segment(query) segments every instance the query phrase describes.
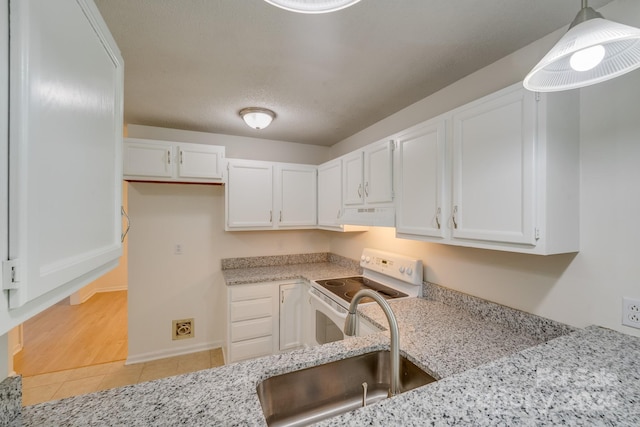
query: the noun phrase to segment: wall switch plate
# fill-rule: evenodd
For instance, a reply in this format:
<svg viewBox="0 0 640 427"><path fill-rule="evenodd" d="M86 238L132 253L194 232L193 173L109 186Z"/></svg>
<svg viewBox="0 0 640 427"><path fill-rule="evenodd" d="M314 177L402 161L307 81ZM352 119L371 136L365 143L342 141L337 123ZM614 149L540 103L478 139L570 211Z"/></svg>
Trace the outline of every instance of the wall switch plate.
<svg viewBox="0 0 640 427"><path fill-rule="evenodd" d="M175 244L174 249L174 254L177 255L182 255L183 253L183 245L178 243L179 244Z"/></svg>
<svg viewBox="0 0 640 427"><path fill-rule="evenodd" d="M623 297L622 324L628 326L640 329L640 299L634 299L626 297Z"/></svg>

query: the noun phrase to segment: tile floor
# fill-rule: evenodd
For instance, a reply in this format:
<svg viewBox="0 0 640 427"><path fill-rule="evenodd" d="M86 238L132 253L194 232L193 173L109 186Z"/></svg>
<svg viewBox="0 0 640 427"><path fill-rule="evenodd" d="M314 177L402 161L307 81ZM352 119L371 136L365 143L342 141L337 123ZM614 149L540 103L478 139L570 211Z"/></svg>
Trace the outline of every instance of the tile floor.
<svg viewBox="0 0 640 427"><path fill-rule="evenodd" d="M220 348L207 351L131 365L125 365L123 361L119 361L80 368L26 377L22 378L23 390L23 407L35 404L98 391L196 371L224 365L222 350Z"/></svg>

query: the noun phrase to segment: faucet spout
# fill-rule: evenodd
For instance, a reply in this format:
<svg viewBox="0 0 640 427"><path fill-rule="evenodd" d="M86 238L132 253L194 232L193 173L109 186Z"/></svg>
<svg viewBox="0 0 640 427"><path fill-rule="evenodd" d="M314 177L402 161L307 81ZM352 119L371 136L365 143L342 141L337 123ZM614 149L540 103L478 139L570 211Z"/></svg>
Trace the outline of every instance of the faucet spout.
<svg viewBox="0 0 640 427"><path fill-rule="evenodd" d="M379 304L386 316L389 324L390 336L390 348L391 362L390 383L389 396L393 396L400 393L400 367L399 344L399 332L396 318L389 304L381 295L374 291L368 289L364 289L357 292L350 303L349 312L345 321L344 331L345 335L352 336L356 334L357 305L360 300L365 297L370 297Z"/></svg>

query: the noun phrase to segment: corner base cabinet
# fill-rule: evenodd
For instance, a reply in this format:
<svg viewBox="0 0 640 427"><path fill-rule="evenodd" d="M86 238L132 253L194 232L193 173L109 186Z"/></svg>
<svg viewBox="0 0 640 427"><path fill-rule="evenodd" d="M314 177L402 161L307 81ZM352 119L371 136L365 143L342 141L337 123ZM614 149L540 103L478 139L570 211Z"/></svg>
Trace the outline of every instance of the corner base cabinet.
<svg viewBox="0 0 640 427"><path fill-rule="evenodd" d="M303 347L304 343L305 320L303 298L305 294L306 287L304 283L287 281L288 282L271 282L241 285L235 285L228 287L228 329L226 358L228 363L284 352Z"/></svg>
<svg viewBox="0 0 640 427"><path fill-rule="evenodd" d="M545 255L579 251L579 95L574 92L539 94L527 91L519 83L456 109L397 135L399 143L398 172L399 199L398 204L397 237L415 239L471 247Z"/></svg>

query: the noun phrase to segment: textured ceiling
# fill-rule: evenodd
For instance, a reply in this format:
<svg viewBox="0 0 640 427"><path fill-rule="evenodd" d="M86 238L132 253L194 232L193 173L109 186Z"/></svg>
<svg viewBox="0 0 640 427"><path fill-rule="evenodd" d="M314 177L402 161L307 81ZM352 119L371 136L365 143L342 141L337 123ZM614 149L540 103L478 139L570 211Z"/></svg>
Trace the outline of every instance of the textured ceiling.
<svg viewBox="0 0 640 427"><path fill-rule="evenodd" d="M95 0L125 59L125 119L127 123L254 137L321 145L332 145L469 74L571 22L580 8L580 0L364 0L352 7L338 12L320 15L302 15L281 10L261 0ZM238 116L238 110L250 106L266 107L276 111L277 117L269 128L259 131L248 128ZM591 0L590 6L597 8L612 0Z"/></svg>

